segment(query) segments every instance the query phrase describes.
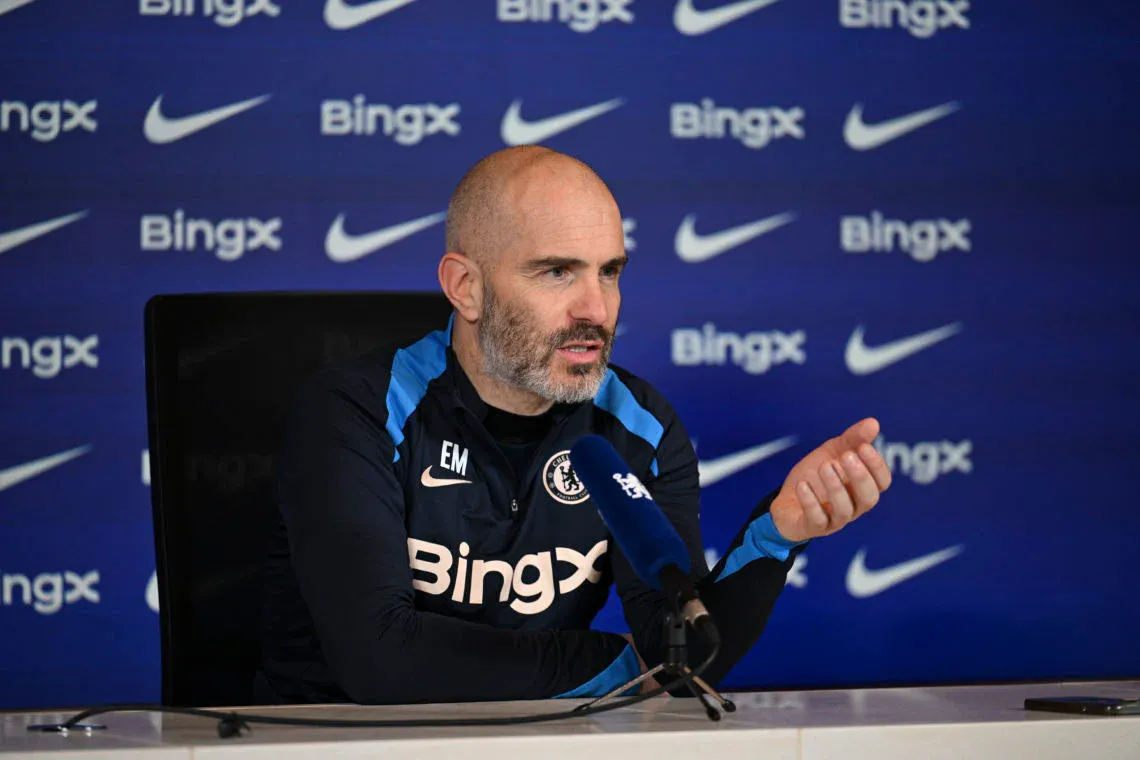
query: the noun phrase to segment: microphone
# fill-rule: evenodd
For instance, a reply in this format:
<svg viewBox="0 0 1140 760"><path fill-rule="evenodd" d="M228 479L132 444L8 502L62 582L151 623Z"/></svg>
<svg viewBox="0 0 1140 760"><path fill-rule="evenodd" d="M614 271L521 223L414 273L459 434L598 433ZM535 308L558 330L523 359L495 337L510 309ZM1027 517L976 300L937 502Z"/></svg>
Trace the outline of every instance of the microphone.
<svg viewBox="0 0 1140 760"><path fill-rule="evenodd" d="M586 435L571 447L570 456L572 468L585 486L602 518L639 577L650 586L664 591L673 609L704 635L710 643L719 644L719 634L710 614L700 600L689 575L691 565L688 550L678 533L651 497L648 491L606 439L597 435Z"/></svg>

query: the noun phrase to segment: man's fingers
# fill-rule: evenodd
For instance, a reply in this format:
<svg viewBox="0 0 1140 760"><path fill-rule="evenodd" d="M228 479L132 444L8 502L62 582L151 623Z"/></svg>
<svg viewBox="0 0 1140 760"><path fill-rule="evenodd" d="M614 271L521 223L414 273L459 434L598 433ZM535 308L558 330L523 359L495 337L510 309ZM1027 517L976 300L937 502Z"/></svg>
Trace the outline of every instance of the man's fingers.
<svg viewBox="0 0 1140 760"><path fill-rule="evenodd" d="M881 493L891 485L892 476L885 460L871 444L880 434L879 420L867 417L852 425L839 437L830 439L792 471L800 480L796 483L795 492L803 514L804 526L813 536L830 535L873 508L878 503Z"/></svg>
<svg viewBox="0 0 1140 760"><path fill-rule="evenodd" d="M831 530L837 530L845 525L854 518L854 507L847 489L840 475L839 469L831 462L825 462L820 468L820 476L827 490L827 496L831 506Z"/></svg>
<svg viewBox="0 0 1140 760"><path fill-rule="evenodd" d="M862 444L857 449L860 458L872 476L880 493L888 489L892 481L892 474L888 465L879 452L871 444Z"/></svg>
<svg viewBox="0 0 1140 760"><path fill-rule="evenodd" d="M841 458L842 464L847 476L847 481L854 500L854 512L853 519L858 517L870 510L879 500L879 489L873 477L861 459L853 452L847 452Z"/></svg>
<svg viewBox="0 0 1140 760"><path fill-rule="evenodd" d="M874 441L880 433L880 425L877 419L872 416L861 420L848 428L840 437L843 449L857 450L862 443Z"/></svg>
<svg viewBox="0 0 1140 760"><path fill-rule="evenodd" d="M796 488L797 498L801 506L806 523L809 527L812 535L823 535L828 528L829 518L816 493L807 481L800 481Z"/></svg>

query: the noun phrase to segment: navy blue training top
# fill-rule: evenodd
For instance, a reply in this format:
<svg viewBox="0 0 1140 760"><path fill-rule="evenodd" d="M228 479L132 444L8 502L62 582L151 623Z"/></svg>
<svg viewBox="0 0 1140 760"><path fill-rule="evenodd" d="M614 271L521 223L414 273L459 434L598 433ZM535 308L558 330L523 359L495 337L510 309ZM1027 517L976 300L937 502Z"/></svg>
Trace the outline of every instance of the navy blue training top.
<svg viewBox="0 0 1140 760"><path fill-rule="evenodd" d="M615 582L638 651L650 668L660 661L665 598L638 578L609 533L569 464L568 450L584 434L605 436L644 484L686 542L699 593L722 631L722 651L704 677L715 685L759 638L799 547L780 537L767 513L772 493L757 506L719 563L709 573L700 536L698 467L694 449L671 405L645 381L612 364L592 402L555 405L537 425L542 437L495 440L487 425L496 412L479 397L450 348L450 324L403 348L383 350L321 373L300 392L278 459L278 507L265 576L261 661L254 696L261 703L335 702L394 703L524 699L599 695L635 676L639 668L634 650L618 635L588 629ZM708 652L696 636L689 636L690 663L696 666Z"/></svg>

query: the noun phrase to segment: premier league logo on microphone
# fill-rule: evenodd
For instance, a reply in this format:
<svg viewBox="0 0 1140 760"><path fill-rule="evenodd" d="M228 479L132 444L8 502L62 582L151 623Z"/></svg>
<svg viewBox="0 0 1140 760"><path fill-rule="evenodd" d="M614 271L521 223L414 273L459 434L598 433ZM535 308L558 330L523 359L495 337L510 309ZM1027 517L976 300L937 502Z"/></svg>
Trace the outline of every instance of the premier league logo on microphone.
<svg viewBox="0 0 1140 760"><path fill-rule="evenodd" d="M580 503L589 498L589 493L571 466L569 450L564 450L551 457L545 465L543 474L545 487L550 496L560 503L571 505Z"/></svg>

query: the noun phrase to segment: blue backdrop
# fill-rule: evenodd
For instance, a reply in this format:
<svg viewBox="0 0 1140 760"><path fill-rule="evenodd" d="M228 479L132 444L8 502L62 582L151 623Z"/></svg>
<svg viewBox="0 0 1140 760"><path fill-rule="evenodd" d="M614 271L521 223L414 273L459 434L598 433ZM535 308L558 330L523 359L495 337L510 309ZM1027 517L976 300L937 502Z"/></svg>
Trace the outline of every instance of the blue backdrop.
<svg viewBox="0 0 1140 760"><path fill-rule="evenodd" d="M0 0L0 707L158 699L159 657L146 451L142 305L153 293L277 289L434 289L447 196L471 163L506 144L540 142L588 161L610 185L624 213L630 257L615 360L655 383L677 407L702 459L705 543L715 558L756 502L811 448L865 415L877 415L896 483L873 513L803 554L761 642L728 679L732 687L1140 675L1134 566L1140 514L1133 501L1140 412L1135 227L1139 193L1136 14L1131 2L1044 3L864 0L229 0ZM596 624L621 625L612 604Z"/></svg>

